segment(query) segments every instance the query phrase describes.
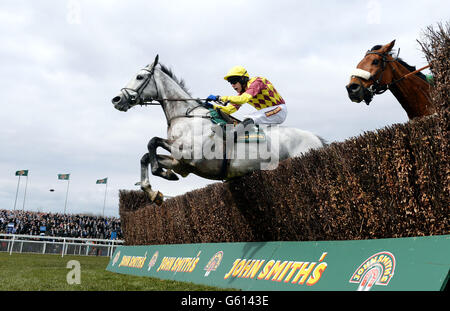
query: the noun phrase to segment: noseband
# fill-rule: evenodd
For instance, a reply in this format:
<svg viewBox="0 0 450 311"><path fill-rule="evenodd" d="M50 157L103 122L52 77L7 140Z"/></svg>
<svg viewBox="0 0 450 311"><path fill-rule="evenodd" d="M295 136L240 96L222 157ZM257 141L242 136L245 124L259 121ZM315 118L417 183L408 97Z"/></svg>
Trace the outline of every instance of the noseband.
<svg viewBox="0 0 450 311"><path fill-rule="evenodd" d="M398 53L396 58L392 60L388 60L388 54L374 51L367 51L365 56L372 54L377 55L381 57L381 63L380 67L375 74L372 75L368 72L360 69L356 69L353 76L359 80L361 87L363 84L361 78L374 82L367 88L363 88L363 95L367 105L368 105L374 95L383 94L387 90L394 84L398 82L399 80L394 81L390 83L384 85L381 83L383 76L385 70L388 63L391 63L397 61L399 53ZM395 68L392 68L393 72L395 71Z"/></svg>

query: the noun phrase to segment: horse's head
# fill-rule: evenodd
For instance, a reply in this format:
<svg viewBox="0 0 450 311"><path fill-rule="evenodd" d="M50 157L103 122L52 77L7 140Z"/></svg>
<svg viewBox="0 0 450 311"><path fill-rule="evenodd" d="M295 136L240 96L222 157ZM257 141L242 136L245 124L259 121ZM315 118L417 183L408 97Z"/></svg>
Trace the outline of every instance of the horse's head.
<svg viewBox="0 0 450 311"><path fill-rule="evenodd" d="M395 60L390 53L395 43L395 39L391 42L383 46L379 45L375 46L367 52L364 58L359 63L356 68L352 73L350 81L346 88L350 99L354 102L360 102L364 100L368 106L374 95L383 93L387 89L387 85L393 80L392 66L386 66L386 64Z"/></svg>
<svg viewBox="0 0 450 311"><path fill-rule="evenodd" d="M152 101L152 98L157 98L157 90L154 82L155 81L151 82L155 68L158 63L159 56L157 55L153 63L140 70L133 78L125 87L121 89L120 93L111 100L115 108L121 111L126 111L132 107L136 105L142 104L146 100Z"/></svg>

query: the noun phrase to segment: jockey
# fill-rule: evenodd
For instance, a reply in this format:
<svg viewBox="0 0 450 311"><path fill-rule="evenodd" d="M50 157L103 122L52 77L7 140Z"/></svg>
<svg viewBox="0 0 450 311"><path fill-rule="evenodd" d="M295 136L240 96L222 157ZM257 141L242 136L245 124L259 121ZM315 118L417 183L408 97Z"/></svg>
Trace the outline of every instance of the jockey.
<svg viewBox="0 0 450 311"><path fill-rule="evenodd" d="M231 114L237 111L243 104L248 103L258 110L251 114L246 116L242 123L243 127L252 124L280 124L285 121L287 114L287 109L284 100L271 83L270 81L262 77L256 77L250 78L246 69L241 66L234 66L227 74L224 79L229 82L238 94L237 96L220 96L212 95L208 96L207 101L221 101L227 103L225 106L207 103L207 107L211 107L218 109L227 114Z"/></svg>

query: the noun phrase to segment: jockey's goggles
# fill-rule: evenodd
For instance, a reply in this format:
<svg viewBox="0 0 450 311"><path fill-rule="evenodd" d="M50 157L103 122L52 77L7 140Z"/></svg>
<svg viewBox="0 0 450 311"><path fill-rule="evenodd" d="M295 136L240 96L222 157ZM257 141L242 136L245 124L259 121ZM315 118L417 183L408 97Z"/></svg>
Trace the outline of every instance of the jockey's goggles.
<svg viewBox="0 0 450 311"><path fill-rule="evenodd" d="M241 77L237 76L232 76L227 79L227 80L230 84L234 84L239 82L241 81Z"/></svg>

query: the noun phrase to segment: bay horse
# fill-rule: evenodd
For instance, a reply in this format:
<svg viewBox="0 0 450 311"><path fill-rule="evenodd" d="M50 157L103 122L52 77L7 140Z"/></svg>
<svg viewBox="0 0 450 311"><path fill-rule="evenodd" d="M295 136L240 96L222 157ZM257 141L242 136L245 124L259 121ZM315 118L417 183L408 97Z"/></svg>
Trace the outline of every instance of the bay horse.
<svg viewBox="0 0 450 311"><path fill-rule="evenodd" d="M397 56L395 59L392 51L396 40L393 41L383 46L377 45L367 52L356 68L351 74L350 82L346 87L349 98L354 102L360 102L364 100L368 106L375 95L384 93L386 90L390 90L406 112L409 119L412 119L437 113L437 109L431 100L430 93L432 89L432 85L427 81L426 76L419 71L416 72L415 67L409 65Z"/></svg>
<svg viewBox="0 0 450 311"><path fill-rule="evenodd" d="M152 174L170 180L179 180L178 174L184 177L192 173L204 178L215 180L227 180L247 174L258 169L273 169L277 167L279 161L292 157L301 155L310 150L324 146L325 142L318 136L310 132L298 129L272 125L264 128L265 139L251 142L242 142L236 141L233 135L225 135L235 125L227 124L224 130L212 121L212 111L204 106L200 100L192 98L181 82L163 65L158 66L158 55L154 62L140 70L125 87L120 90L119 94L112 99L112 103L117 110L126 111L136 105L156 104L161 106L167 121L167 139L153 137L147 145L148 151L141 159L141 188L149 197L152 202L162 204L163 195L158 191L152 190L149 180L148 167L150 163ZM158 147L165 149L170 155L156 153ZM246 126L246 132L251 132Z"/></svg>

